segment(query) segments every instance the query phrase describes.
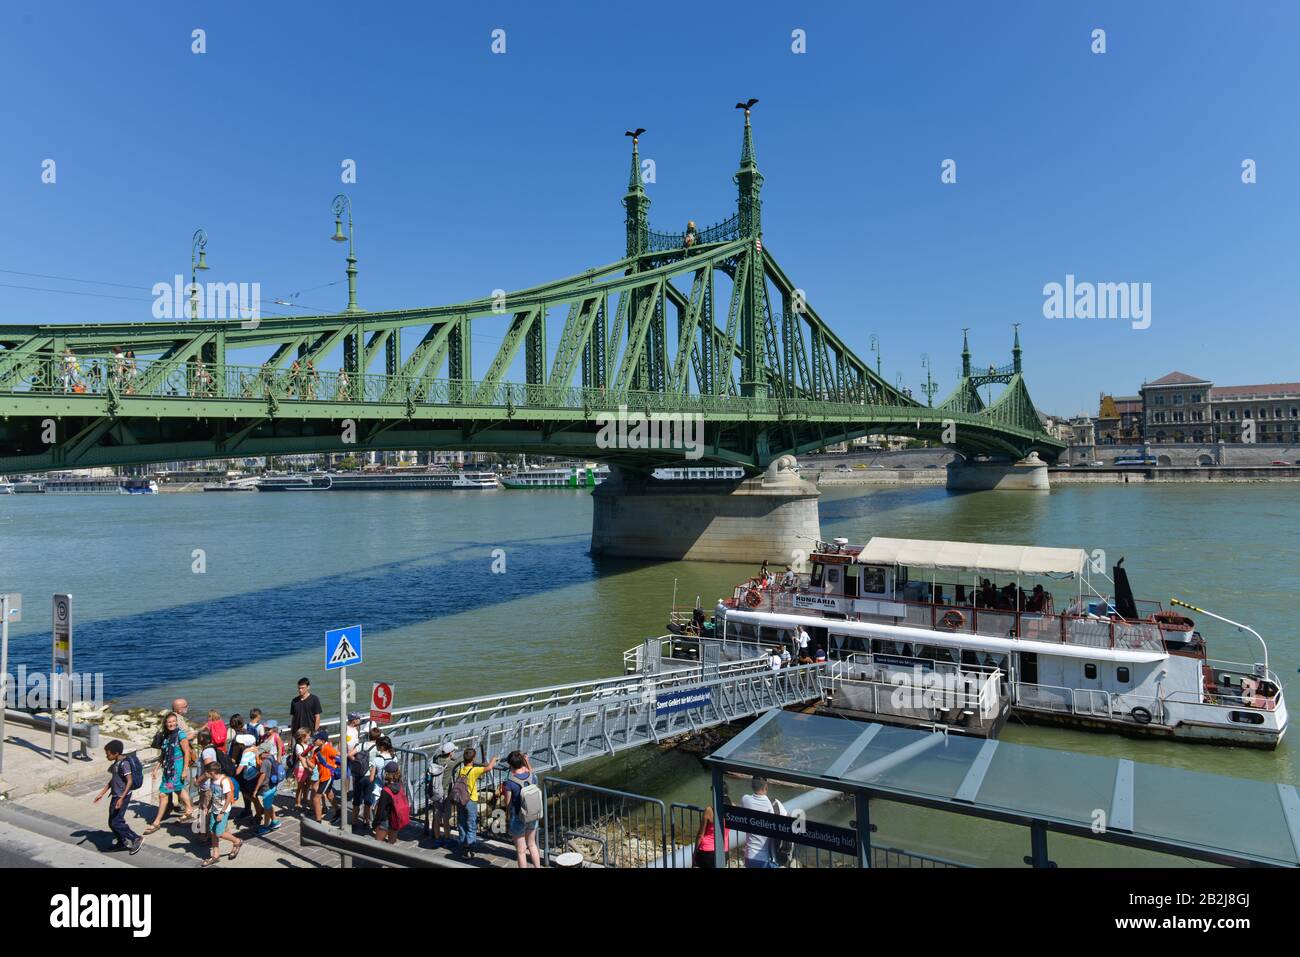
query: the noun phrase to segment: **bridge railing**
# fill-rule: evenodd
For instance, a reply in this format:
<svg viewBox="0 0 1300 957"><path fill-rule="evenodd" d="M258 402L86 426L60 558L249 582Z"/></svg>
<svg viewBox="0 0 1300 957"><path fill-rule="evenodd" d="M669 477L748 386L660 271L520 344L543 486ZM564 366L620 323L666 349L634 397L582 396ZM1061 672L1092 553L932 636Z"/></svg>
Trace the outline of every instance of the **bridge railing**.
<svg viewBox="0 0 1300 957"><path fill-rule="evenodd" d="M207 363L197 359L123 358L112 356L75 356L46 352L10 357L0 351L0 393L129 398L147 398L295 403L353 403L423 406L480 407L543 411L555 410L582 411L587 415L740 415L763 418L840 417L859 420L882 419L932 421L940 411L917 407L763 395L753 396L713 395L449 379L378 373L353 374L341 369L326 370L295 362L288 368ZM959 424L990 426L987 415L941 410L941 414ZM999 423L999 429L1030 433ZM1045 433L1034 433L1043 440L1053 442Z"/></svg>

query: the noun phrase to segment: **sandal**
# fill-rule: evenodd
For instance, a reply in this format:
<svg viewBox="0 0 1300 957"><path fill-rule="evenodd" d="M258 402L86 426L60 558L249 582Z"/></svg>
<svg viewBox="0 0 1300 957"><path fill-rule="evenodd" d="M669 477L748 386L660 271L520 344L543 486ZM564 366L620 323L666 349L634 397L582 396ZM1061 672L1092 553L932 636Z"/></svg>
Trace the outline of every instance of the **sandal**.
<svg viewBox="0 0 1300 957"><path fill-rule="evenodd" d="M192 812L187 814L183 815L178 819L178 822L184 824L191 823L194 819Z"/></svg>
<svg viewBox="0 0 1300 957"><path fill-rule="evenodd" d="M218 863L220 859L219 857L209 857L201 862L200 867L206 868Z"/></svg>
<svg viewBox="0 0 1300 957"><path fill-rule="evenodd" d="M154 833L160 829L161 825L159 824L154 824L145 828L143 832L144 836L150 835Z"/></svg>
<svg viewBox="0 0 1300 957"><path fill-rule="evenodd" d="M241 840L237 840L234 847L228 855L228 859L233 861L237 856L242 847L243 841Z"/></svg>

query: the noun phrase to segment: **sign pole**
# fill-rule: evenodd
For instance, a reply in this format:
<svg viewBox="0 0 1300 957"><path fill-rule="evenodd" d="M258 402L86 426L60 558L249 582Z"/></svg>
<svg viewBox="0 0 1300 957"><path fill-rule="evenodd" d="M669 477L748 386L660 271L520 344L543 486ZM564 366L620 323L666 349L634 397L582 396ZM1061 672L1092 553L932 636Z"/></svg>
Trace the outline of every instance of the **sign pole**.
<svg viewBox="0 0 1300 957"><path fill-rule="evenodd" d="M345 835L349 833L348 822L348 776L349 772L347 756L347 706L346 677L347 671L346 666L339 669L340 673L340 755L339 768L341 795L341 816L340 823L341 833ZM348 867L350 860L345 854L342 858L342 867Z"/></svg>
<svg viewBox="0 0 1300 957"><path fill-rule="evenodd" d="M67 761L70 767L73 759L73 728L75 695L73 687L73 649L71 633L70 599L69 602L69 616L67 654L67 675L66 679L67 697Z"/></svg>
<svg viewBox="0 0 1300 957"><path fill-rule="evenodd" d="M0 598L0 771L3 771L4 744L6 731L5 726L5 711L7 707L7 686L8 682L7 669L9 613L9 594L2 594Z"/></svg>
<svg viewBox="0 0 1300 957"><path fill-rule="evenodd" d="M330 630L325 633L325 666L327 670L340 670L340 722L339 749L340 805L339 810L341 835L346 836L349 832L348 810L347 719L348 712L346 668L350 664L360 665L363 661L362 648L362 629L360 625ZM341 867L350 867L350 856L340 851Z"/></svg>
<svg viewBox="0 0 1300 957"><path fill-rule="evenodd" d="M50 697L50 735L49 758L53 761L55 754L57 725L56 716L58 702L59 670L61 664L66 666L68 674L68 759L71 764L72 746L72 707L71 696L72 632L71 595L55 593L52 600L52 665L49 678Z"/></svg>

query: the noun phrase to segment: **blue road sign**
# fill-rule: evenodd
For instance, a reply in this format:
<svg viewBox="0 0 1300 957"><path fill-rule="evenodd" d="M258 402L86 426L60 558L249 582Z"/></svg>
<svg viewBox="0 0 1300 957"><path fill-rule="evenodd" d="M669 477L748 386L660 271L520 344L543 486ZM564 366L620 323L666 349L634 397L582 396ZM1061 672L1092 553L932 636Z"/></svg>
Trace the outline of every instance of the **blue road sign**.
<svg viewBox="0 0 1300 957"><path fill-rule="evenodd" d="M326 631L325 652L326 670L332 670L352 665L356 665L362 663L362 625Z"/></svg>

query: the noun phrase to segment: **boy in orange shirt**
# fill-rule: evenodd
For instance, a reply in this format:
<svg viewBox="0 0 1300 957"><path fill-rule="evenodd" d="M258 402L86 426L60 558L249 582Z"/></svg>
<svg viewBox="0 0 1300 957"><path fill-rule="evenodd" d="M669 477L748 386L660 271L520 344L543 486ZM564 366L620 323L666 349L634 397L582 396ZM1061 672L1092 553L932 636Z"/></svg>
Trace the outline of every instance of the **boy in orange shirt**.
<svg viewBox="0 0 1300 957"><path fill-rule="evenodd" d="M341 807L332 786L342 768L339 751L330 743L328 733L324 731L317 731L314 737L316 744L311 753L311 762L319 777L313 786L312 803L315 822L322 821L322 797L327 795L334 812L334 820L341 816Z"/></svg>

